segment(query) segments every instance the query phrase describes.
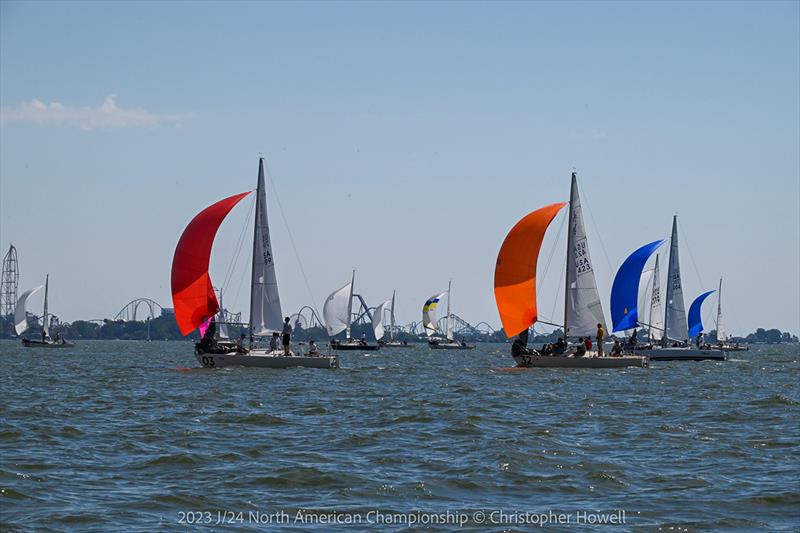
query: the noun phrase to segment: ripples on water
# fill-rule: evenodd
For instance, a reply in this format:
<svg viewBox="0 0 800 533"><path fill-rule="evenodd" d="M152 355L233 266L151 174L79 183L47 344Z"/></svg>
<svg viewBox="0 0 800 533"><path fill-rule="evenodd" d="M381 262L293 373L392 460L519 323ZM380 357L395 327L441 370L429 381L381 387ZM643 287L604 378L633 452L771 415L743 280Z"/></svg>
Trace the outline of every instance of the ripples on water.
<svg viewBox="0 0 800 533"><path fill-rule="evenodd" d="M189 342L81 342L74 350L28 351L12 341L1 341L2 403L0 437L0 529L180 530L178 511L294 512L301 509L364 513L377 508L383 512L504 510L508 512L558 512L626 510L626 525L615 530L796 530L800 521L800 429L799 355L797 346L762 347L732 355L730 362L653 363L650 369L502 371L512 365L507 345L481 345L473 351L385 350L367 355L344 352L341 370L197 369ZM526 530L531 526L497 526L494 530Z"/></svg>

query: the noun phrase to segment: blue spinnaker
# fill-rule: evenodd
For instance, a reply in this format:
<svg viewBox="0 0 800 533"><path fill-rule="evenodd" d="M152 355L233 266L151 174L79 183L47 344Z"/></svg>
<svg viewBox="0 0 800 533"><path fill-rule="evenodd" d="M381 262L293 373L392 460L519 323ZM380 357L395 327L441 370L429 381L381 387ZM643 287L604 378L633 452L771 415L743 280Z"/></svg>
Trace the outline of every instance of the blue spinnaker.
<svg viewBox="0 0 800 533"><path fill-rule="evenodd" d="M692 303L689 309L688 317L689 337L693 339L700 333L703 331L703 328L701 316L701 308L702 304L707 297L716 291L712 290L704 293L697 297Z"/></svg>
<svg viewBox="0 0 800 533"><path fill-rule="evenodd" d="M639 284L643 269L648 259L666 239L662 239L645 245L635 251L623 262L616 275L612 286L611 297L611 312L613 328L613 332L634 328L638 326L638 302Z"/></svg>

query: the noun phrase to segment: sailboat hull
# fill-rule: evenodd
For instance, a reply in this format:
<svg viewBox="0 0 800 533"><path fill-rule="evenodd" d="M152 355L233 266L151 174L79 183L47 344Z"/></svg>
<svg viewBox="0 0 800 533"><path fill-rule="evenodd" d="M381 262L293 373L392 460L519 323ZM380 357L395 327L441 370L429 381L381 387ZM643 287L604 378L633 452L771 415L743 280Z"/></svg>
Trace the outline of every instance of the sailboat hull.
<svg viewBox="0 0 800 533"><path fill-rule="evenodd" d="M330 344L331 348L335 350L352 351L375 351L380 349L380 346L376 344L363 344L357 341L353 342L331 342Z"/></svg>
<svg viewBox="0 0 800 533"><path fill-rule="evenodd" d="M640 356L606 357L576 357L533 355L520 355L513 356L519 367L563 368L601 368L648 367L648 357Z"/></svg>
<svg viewBox="0 0 800 533"><path fill-rule="evenodd" d="M22 346L29 348L64 348L75 347L74 343L66 342L45 342L34 340L22 339Z"/></svg>
<svg viewBox="0 0 800 533"><path fill-rule="evenodd" d="M723 361L727 359L726 352L721 350L686 348L681 348L677 347L675 348L634 349L634 354L642 356L648 356L651 361L676 361L685 360L689 361L710 360L716 360Z"/></svg>
<svg viewBox="0 0 800 533"><path fill-rule="evenodd" d="M264 351L254 351L244 354L233 353L229 354L196 354L198 362L207 368L240 367L285 368L301 367L331 369L338 368L338 358L334 356L287 356Z"/></svg>
<svg viewBox="0 0 800 533"><path fill-rule="evenodd" d="M452 350L470 350L476 347L473 345L468 345L454 342L450 343L450 342L445 343L439 342L429 342L428 344L431 349Z"/></svg>
<svg viewBox="0 0 800 533"><path fill-rule="evenodd" d="M409 343L391 342L387 342L382 345L382 347L389 348L413 348L417 345L415 344Z"/></svg>

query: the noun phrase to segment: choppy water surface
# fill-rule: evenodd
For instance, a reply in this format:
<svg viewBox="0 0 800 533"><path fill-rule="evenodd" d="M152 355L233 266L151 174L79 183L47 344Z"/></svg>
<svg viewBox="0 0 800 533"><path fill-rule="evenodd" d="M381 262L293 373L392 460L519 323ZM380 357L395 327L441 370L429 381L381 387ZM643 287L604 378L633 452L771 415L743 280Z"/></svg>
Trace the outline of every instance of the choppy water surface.
<svg viewBox="0 0 800 533"><path fill-rule="evenodd" d="M295 524L296 511L362 516L364 530L370 513L463 513L471 518L462 528L522 531L536 526L490 523L490 512L570 514L570 529L603 529L576 523L576 513L625 511L625 524L614 530L750 530L795 531L800 523L800 357L797 346L762 347L733 355L729 362L654 362L650 369L499 371L512 365L507 345L481 345L473 351L385 350L368 355L344 352L341 370L198 369L189 342L81 342L74 350L26 350L11 340L0 344L2 423L0 438L0 529L111 530L185 529L186 512L208 512L212 515L188 517L213 528L223 509L236 524L253 530L265 527L251 520L249 513L288 513L282 527L329 530L331 524ZM405 524L383 522L381 529L405 529ZM460 526L440 523L432 530L453 531Z"/></svg>

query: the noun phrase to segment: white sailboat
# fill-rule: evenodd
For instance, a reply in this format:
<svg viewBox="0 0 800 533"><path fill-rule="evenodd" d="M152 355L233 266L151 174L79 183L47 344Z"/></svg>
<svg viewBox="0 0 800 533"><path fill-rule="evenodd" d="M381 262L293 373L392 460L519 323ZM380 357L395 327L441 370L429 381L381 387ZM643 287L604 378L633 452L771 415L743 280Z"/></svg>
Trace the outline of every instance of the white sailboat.
<svg viewBox="0 0 800 533"><path fill-rule="evenodd" d="M237 342L218 342L211 330L195 347L197 360L205 367L213 368L235 366L275 368L301 367L322 368L338 368L338 359L334 356L313 353L299 354L262 347L260 340L274 333L281 333L284 328L268 222L263 162L260 158L256 194L249 326L250 336L248 346L242 338ZM186 227L177 245L172 266L172 289L176 320L183 335L189 334L211 317L215 317L221 309L212 285L208 271L211 249L218 228L230 210L250 192L246 192L224 199L203 210ZM216 328L214 320L211 327Z"/></svg>
<svg viewBox="0 0 800 533"><path fill-rule="evenodd" d="M38 286L23 293L18 300L15 309L15 330L18 336L22 335L29 328L27 316L27 301L34 294L43 288L45 289L42 322L42 331L41 340L35 339L22 338L22 343L24 347L35 348L39 347L46 348L55 348L72 347L74 344L65 340L58 334L55 340L50 337L50 330L48 306L49 286L49 273L46 277L46 283L42 286Z"/></svg>
<svg viewBox="0 0 800 533"><path fill-rule="evenodd" d="M383 343L381 346L395 348L412 348L416 345L403 341L398 341L396 338L396 331L397 331L395 315L395 290L393 293L391 300L390 315L390 319L389 340ZM377 339L377 332L376 337Z"/></svg>
<svg viewBox="0 0 800 533"><path fill-rule="evenodd" d="M664 331L660 340L660 346L656 346L637 348L633 350L635 354L648 356L652 360L725 360L727 354L720 350L696 348L689 345L688 325L684 302L679 259L679 247L677 223L677 215L674 215L672 228L667 278L666 303L664 314Z"/></svg>
<svg viewBox="0 0 800 533"><path fill-rule="evenodd" d="M335 290L326 300L323 309L323 316L328 335L332 337L344 331L346 332L345 340L341 341L335 339L331 340L330 345L334 350L348 350L352 351L361 350L373 351L379 349L379 344L370 344L364 339L357 340L352 338L352 306L354 291L355 270L353 270L351 281L339 289Z"/></svg>
<svg viewBox="0 0 800 533"><path fill-rule="evenodd" d="M716 347L725 351L748 351L750 347L746 344L735 343L731 344L724 325L721 302L722 288L722 278L720 278L718 293L718 300L716 324L717 342Z"/></svg>
<svg viewBox="0 0 800 533"><path fill-rule="evenodd" d="M465 342L455 340L454 335L454 318L451 312L452 281L449 281L447 291L434 296L428 299L423 306L423 323L428 339L428 344L431 349L441 349L462 350L473 349L475 345L469 345ZM441 298L446 296L447 300L447 313L444 319L445 325L444 338L436 334L441 333L435 315L435 310Z"/></svg>
<svg viewBox="0 0 800 533"><path fill-rule="evenodd" d="M499 253L495 273L495 296L505 331L509 337L516 336L512 348L512 355L520 367L605 368L647 366L647 357L633 356L608 357L600 356L596 348L587 351L581 343L574 349L568 349L568 338L595 337L598 326L606 324L597 288L584 225L576 175L572 172L568 220L564 320L564 337L556 347L540 352L527 347L529 327L539 320L536 305L536 271L538 256L547 227L565 203L551 204L529 214L515 225L506 237Z"/></svg>

